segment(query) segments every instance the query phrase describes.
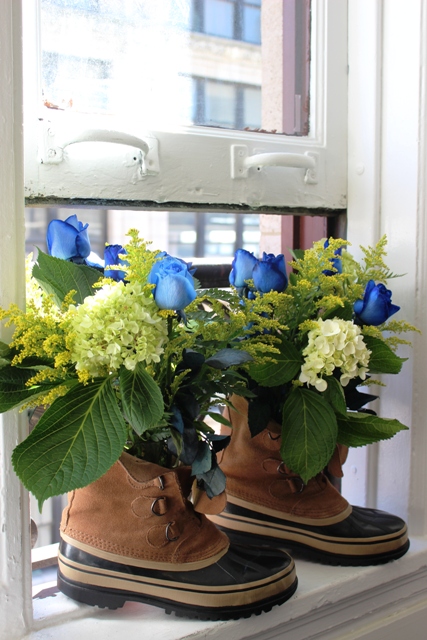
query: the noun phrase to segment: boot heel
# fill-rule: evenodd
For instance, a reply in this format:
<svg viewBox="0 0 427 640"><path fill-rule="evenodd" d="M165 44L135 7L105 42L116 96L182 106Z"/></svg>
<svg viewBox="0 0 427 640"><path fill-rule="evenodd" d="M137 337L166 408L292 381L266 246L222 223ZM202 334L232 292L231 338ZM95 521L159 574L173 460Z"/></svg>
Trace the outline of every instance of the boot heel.
<svg viewBox="0 0 427 640"><path fill-rule="evenodd" d="M112 594L111 591L105 591L96 588L84 586L67 581L58 570L57 584L60 591L69 597L79 602L92 606L96 606L100 608L117 609L123 607L126 601L124 597Z"/></svg>

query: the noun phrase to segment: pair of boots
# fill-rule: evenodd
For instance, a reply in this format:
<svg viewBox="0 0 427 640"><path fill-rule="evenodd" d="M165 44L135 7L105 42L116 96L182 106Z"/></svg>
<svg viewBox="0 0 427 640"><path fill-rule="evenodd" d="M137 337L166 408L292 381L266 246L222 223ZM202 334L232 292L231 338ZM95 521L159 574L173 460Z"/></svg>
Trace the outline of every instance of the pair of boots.
<svg viewBox="0 0 427 640"><path fill-rule="evenodd" d="M207 516L197 511L188 499L193 486L189 468L166 469L123 453L119 461L100 479L87 487L72 492L62 518L58 576L58 588L73 599L99 607L118 608L129 600L155 605L182 616L214 620L236 619L267 611L289 599L298 587L294 561L284 549L301 549L315 559L333 564L356 565L383 563L402 556L409 547L406 525L400 518L375 510L350 506L322 473L304 485L301 479L285 469L280 456L280 438L268 429L251 439L245 416L248 406L243 398L233 399L236 411L230 411L233 433L230 445L224 451L221 466L227 477L227 504L221 514Z"/></svg>

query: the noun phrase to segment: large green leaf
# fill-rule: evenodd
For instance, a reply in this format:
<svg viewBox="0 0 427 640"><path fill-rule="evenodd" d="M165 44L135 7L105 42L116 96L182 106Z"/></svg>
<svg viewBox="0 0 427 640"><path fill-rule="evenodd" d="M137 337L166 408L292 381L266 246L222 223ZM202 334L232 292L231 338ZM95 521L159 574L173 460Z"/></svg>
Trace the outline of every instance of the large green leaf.
<svg viewBox="0 0 427 640"><path fill-rule="evenodd" d="M123 366L120 371L120 391L123 410L125 416L135 431L140 435L145 431L159 424L164 412L164 403L162 394L158 386L153 379L147 372L142 364L138 363L133 371L127 369Z"/></svg>
<svg viewBox="0 0 427 640"><path fill-rule="evenodd" d="M345 414L347 413L346 401L344 393L344 389L338 380L332 376L326 378L327 383L328 385L326 390L322 393L322 397L331 405L336 413Z"/></svg>
<svg viewBox="0 0 427 640"><path fill-rule="evenodd" d="M251 364L249 367L250 376L261 385L267 387L273 387L290 382L299 372L303 361L300 351L289 341L283 338L278 346L280 353L264 354L269 355L275 360L262 364Z"/></svg>
<svg viewBox="0 0 427 640"><path fill-rule="evenodd" d="M0 368L0 414L25 403L29 398L48 391L58 385L58 383L53 384L45 383L29 387L26 386L26 382L38 372L33 369L22 369L8 364Z"/></svg>
<svg viewBox="0 0 427 640"><path fill-rule="evenodd" d="M372 414L362 412L358 413L354 412L350 412L343 416L338 416L338 431L337 442L352 447L357 447L391 438L397 433L402 430L407 430L408 428L396 419L392 419L382 418Z"/></svg>
<svg viewBox="0 0 427 640"><path fill-rule="evenodd" d="M0 368L5 366L9 364L12 356L11 354L12 354L11 350L7 344L1 341L0 342Z"/></svg>
<svg viewBox="0 0 427 640"><path fill-rule="evenodd" d="M236 366L252 360L252 357L247 352L240 349L228 348L223 348L212 356L206 359L205 363L211 367L222 370L232 366Z"/></svg>
<svg viewBox="0 0 427 640"><path fill-rule="evenodd" d="M334 412L328 402L319 394L313 391L301 388L297 388L290 394L283 407L283 420L281 454L285 463L293 472L298 474L306 482L322 470L328 463L333 453L337 440L337 422Z"/></svg>
<svg viewBox="0 0 427 640"><path fill-rule="evenodd" d="M36 280L40 283L45 292L52 295L57 305L60 307L66 295L72 290L76 291L74 297L74 301L79 304L83 302L84 298L94 294L93 284L102 277L100 272L96 269L84 265L80 265L48 255L39 250L37 261L32 270L32 274Z"/></svg>
<svg viewBox="0 0 427 640"><path fill-rule="evenodd" d="M248 404L248 424L252 437L254 437L263 431L267 426L271 419L271 413L272 411L270 402L256 399Z"/></svg>
<svg viewBox="0 0 427 640"><path fill-rule="evenodd" d="M11 350L8 344L3 342L4 341L0 341L0 358L7 358L10 356L11 352Z"/></svg>
<svg viewBox="0 0 427 640"><path fill-rule="evenodd" d="M335 318L339 318L345 320L352 320L354 313L352 304L346 301L343 306L340 305L326 312L323 312L321 316L323 320Z"/></svg>
<svg viewBox="0 0 427 640"><path fill-rule="evenodd" d="M371 352L369 363L369 373L375 373L396 374L400 372L403 363L406 359L401 358L397 356L383 340L364 334L363 339L367 347Z"/></svg>
<svg viewBox="0 0 427 640"><path fill-rule="evenodd" d="M13 451L12 460L15 471L27 489L31 491L38 500L40 508L46 499L92 483L104 474L120 456L126 441L127 434L126 425L120 412L110 379L97 379L86 385L79 383L64 396L57 399L42 416L32 433Z"/></svg>

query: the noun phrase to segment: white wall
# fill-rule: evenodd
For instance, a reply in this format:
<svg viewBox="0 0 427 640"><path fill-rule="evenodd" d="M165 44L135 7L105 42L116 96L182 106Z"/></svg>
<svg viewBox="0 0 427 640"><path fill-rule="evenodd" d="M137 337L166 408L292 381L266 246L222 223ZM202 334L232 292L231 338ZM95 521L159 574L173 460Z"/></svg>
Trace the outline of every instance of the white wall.
<svg viewBox="0 0 427 640"><path fill-rule="evenodd" d="M367 462L363 451L353 450L346 466L347 472L343 483L345 495L355 502L364 502L391 511L408 519L412 534L426 534L426 482L425 461L427 457L426 436L426 395L423 389L427 378L425 344L427 317L423 294L426 284L425 261L425 174L426 152L425 121L426 117L425 90L426 4L424 0L413 0L404 4L401 0L349 0L349 125L348 236L354 248L374 242L385 232L388 238L388 263L393 272L407 275L390 282L394 302L402 307L398 317L416 323L425 336L413 335L414 349L402 348L400 354L409 357L400 376L386 378L387 387L381 390L381 400L377 411L383 416L397 418L410 427L410 431L401 433L392 440L369 449Z"/></svg>

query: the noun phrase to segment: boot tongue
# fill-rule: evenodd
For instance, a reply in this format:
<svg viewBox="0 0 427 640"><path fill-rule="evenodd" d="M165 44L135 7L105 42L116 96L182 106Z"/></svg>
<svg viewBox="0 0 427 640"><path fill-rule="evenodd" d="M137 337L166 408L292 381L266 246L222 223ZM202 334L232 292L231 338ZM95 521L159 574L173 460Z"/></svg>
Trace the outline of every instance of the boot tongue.
<svg viewBox="0 0 427 640"><path fill-rule="evenodd" d="M334 451L333 455L327 466L327 468L330 474L338 478L343 477L343 472L342 467L345 462L347 458L348 452L348 447L343 445L337 444Z"/></svg>

